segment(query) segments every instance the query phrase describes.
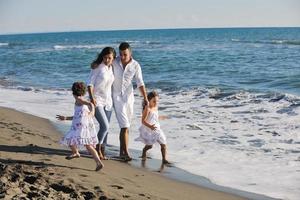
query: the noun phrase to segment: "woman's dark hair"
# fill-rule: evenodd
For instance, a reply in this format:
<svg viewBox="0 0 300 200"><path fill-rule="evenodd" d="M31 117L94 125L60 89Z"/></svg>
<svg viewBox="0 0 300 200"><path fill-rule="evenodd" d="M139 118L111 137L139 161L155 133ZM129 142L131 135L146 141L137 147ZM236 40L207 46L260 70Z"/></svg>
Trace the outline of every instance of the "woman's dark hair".
<svg viewBox="0 0 300 200"><path fill-rule="evenodd" d="M156 91L152 91L148 93L147 96L148 101L150 102L151 99L155 97L158 97L159 96L157 92ZM145 107L146 106L144 102L143 104L143 111Z"/></svg>
<svg viewBox="0 0 300 200"><path fill-rule="evenodd" d="M131 45L130 47L129 43L125 42L122 42L119 46L119 50L122 51L128 49L131 51Z"/></svg>
<svg viewBox="0 0 300 200"><path fill-rule="evenodd" d="M72 86L72 89L73 95L77 96L81 96L85 95L86 91L86 86L84 82L74 82Z"/></svg>
<svg viewBox="0 0 300 200"><path fill-rule="evenodd" d="M91 63L91 68L94 69L103 61L103 57L110 54L113 54L113 58L117 57L116 56L116 50L115 52L114 48L110 47L107 47L103 48L103 49L99 55L98 53L98 57Z"/></svg>

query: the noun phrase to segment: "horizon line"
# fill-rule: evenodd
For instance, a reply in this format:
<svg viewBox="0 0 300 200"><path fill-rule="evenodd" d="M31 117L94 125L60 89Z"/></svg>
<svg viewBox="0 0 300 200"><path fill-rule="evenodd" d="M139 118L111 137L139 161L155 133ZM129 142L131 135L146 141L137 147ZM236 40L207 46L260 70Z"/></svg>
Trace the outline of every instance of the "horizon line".
<svg viewBox="0 0 300 200"><path fill-rule="evenodd" d="M231 27L186 27L166 28L146 28L118 29L99 30L94 29L88 30L70 30L54 31L42 32L44 31L38 32L14 32L4 33L0 33L0 36L19 35L36 34L41 34L58 33L62 33L91 32L110 32L129 31L137 31L166 30L179 30L198 29L242 29L259 28L263 29L264 28L300 28L300 26L247 26L233 26Z"/></svg>

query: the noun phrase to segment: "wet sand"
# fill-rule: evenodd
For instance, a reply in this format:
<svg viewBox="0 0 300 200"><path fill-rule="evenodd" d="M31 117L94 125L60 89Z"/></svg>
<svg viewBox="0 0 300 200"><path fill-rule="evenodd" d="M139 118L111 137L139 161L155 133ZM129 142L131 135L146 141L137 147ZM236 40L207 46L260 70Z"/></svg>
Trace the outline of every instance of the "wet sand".
<svg viewBox="0 0 300 200"><path fill-rule="evenodd" d="M153 170L153 165L145 163L145 167L140 167L141 164L138 158L130 164L114 160L104 160L105 167L99 172L94 172L95 164L91 156L83 153L81 158L66 161L65 157L70 154L70 150L59 145L61 135L48 120L37 117L10 109L0 107L0 197L8 199L25 197L31 199L39 198L42 199L149 199L192 199L199 200L203 199L226 200L248 199L237 195L231 194L168 178L160 173L160 165L156 166L158 170ZM163 174L167 174L171 170L179 170L171 167ZM109 153L117 155L112 149ZM186 174L181 174L181 176L186 176Z"/></svg>

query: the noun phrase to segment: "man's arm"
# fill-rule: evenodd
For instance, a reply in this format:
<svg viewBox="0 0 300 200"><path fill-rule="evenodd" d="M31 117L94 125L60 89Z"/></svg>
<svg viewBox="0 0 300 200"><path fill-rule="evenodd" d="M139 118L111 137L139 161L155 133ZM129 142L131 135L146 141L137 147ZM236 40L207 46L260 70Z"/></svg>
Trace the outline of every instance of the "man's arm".
<svg viewBox="0 0 300 200"><path fill-rule="evenodd" d="M148 105L149 102L148 101L146 90L145 86L143 85L139 87L140 92L143 97L144 100L144 104L147 105Z"/></svg>

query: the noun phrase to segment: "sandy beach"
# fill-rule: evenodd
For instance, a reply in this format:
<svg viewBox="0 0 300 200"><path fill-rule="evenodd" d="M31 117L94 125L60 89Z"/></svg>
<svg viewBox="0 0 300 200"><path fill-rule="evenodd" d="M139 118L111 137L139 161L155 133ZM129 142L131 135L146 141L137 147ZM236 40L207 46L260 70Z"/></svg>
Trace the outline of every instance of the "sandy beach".
<svg viewBox="0 0 300 200"><path fill-rule="evenodd" d="M88 155L83 155L80 159L66 160L65 156L69 154L69 150L60 146L58 142L61 137L61 135L48 120L26 114L10 109L4 108L0 108L0 158L0 171L1 175L0 184L0 197L6 199L19 199L23 197L31 199L37 198L42 199L152 199L214 199L227 200L244 199L244 198L225 193L204 188L194 185L169 179L161 175L157 172L148 171L144 169L131 166L128 164L113 160L104 161L105 167L99 172L94 172L95 164L92 158Z"/></svg>

